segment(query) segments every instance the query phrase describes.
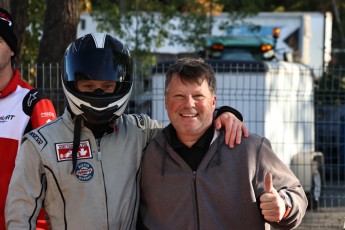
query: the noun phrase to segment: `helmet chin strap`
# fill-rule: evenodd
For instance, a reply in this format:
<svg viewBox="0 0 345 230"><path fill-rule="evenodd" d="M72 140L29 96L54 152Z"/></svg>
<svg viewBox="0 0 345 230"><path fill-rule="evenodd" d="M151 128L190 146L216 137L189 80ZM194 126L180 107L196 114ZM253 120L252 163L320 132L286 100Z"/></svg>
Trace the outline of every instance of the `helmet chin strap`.
<svg viewBox="0 0 345 230"><path fill-rule="evenodd" d="M102 124L94 124L88 123L88 122L84 120L84 125L91 130L96 139L103 137L103 135L108 134L106 133L111 133L114 129L111 125L113 121L108 122L110 123Z"/></svg>
<svg viewBox="0 0 345 230"><path fill-rule="evenodd" d="M72 161L73 167L71 173L72 175L74 172L76 167L77 161L78 152L78 148L80 144L81 129L81 125L82 119L81 115L77 115L75 120L74 133L73 145L72 152Z"/></svg>
<svg viewBox="0 0 345 230"><path fill-rule="evenodd" d="M81 124L83 119L81 115L75 115L74 138L73 138L72 159L72 163L73 167L71 173L72 175L75 171L75 170L77 162L78 152L78 148L80 144L81 130ZM90 129L93 133L96 139L101 138L104 134L113 132L114 128L110 125L115 121L113 120L109 122L111 123L105 124L94 124L88 123L85 119L84 121L84 125ZM75 114L71 113L72 114L74 115Z"/></svg>

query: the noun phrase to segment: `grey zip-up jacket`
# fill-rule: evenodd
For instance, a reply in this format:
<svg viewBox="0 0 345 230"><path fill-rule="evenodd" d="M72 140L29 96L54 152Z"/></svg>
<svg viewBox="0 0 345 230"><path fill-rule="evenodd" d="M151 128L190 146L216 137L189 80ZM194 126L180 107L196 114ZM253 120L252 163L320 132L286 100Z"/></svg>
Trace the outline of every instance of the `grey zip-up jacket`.
<svg viewBox="0 0 345 230"><path fill-rule="evenodd" d="M143 150L147 144L156 134L163 125L159 122L152 120L147 115L123 115L119 118L114 132L102 137L99 142L95 140L94 136L88 128L82 126L81 135L81 141L78 151L78 158L75 172L71 175L72 167L72 158L71 153L72 149L74 124L69 114L66 110L63 116L54 121L27 134L16 160L16 166L10 183L5 212L7 229L34 229L37 217L44 200L44 207L49 215L53 229L87 230L130 229L135 229L139 200L139 186L138 182L140 162Z"/></svg>
<svg viewBox="0 0 345 230"><path fill-rule="evenodd" d="M192 171L188 164L169 146L170 133L168 125L148 146L145 151L142 162L141 197L141 206L140 211L144 226L148 229L166 230L171 229L197 230L202 229L206 230L211 229L257 230L270 228L269 224L265 223L259 207L261 195L265 192L264 177L267 172L271 172L273 176L273 186L277 191L282 190L292 198L293 206L289 216L278 223L269 223L276 228L285 229L292 229L300 224L307 208L307 199L303 189L298 179L274 153L268 140L255 134L250 134L248 138L242 138L241 144L231 149L224 143L224 135L216 132L212 143L196 171Z"/></svg>

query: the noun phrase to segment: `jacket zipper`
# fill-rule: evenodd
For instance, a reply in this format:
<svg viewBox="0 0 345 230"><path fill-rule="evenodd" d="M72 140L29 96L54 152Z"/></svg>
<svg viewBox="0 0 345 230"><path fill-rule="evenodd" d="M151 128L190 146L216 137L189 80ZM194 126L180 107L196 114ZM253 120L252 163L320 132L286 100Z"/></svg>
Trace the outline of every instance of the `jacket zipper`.
<svg viewBox="0 0 345 230"><path fill-rule="evenodd" d="M107 193L104 174L102 163L102 154L100 148L101 138L97 139L96 138L97 150L98 148L97 156L97 160L100 161L102 174L103 178L103 182L105 194L106 213L107 223L107 229L109 230L109 220L107 202Z"/></svg>
<svg viewBox="0 0 345 230"><path fill-rule="evenodd" d="M196 209L197 225L197 230L201 229L200 228L200 223L199 212L197 194L196 178L196 173L198 172L194 171L193 172L193 181L194 191L195 199Z"/></svg>

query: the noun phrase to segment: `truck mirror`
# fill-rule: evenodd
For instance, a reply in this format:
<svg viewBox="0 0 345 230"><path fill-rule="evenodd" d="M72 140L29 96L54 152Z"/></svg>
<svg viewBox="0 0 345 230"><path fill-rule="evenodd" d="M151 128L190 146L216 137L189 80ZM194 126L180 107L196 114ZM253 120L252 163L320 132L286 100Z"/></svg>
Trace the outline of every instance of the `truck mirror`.
<svg viewBox="0 0 345 230"><path fill-rule="evenodd" d="M293 62L293 57L291 52L285 52L284 51L283 56L284 61L289 62Z"/></svg>
<svg viewBox="0 0 345 230"><path fill-rule="evenodd" d="M280 29L277 27L275 27L272 32L272 35L274 39L277 39L280 35Z"/></svg>

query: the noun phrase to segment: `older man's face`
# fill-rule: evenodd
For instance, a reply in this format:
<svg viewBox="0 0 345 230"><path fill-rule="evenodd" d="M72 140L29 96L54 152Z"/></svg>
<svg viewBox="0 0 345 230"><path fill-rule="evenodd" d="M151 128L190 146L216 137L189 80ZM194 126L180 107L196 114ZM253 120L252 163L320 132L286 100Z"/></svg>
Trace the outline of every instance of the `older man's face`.
<svg viewBox="0 0 345 230"><path fill-rule="evenodd" d="M183 83L175 73L172 78L170 83L166 91L165 105L170 120L177 132L178 137L184 136L190 138L199 138L209 127L212 123L214 110L216 103L216 96L212 94L206 81L203 81L200 86L195 83Z"/></svg>

